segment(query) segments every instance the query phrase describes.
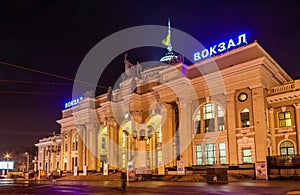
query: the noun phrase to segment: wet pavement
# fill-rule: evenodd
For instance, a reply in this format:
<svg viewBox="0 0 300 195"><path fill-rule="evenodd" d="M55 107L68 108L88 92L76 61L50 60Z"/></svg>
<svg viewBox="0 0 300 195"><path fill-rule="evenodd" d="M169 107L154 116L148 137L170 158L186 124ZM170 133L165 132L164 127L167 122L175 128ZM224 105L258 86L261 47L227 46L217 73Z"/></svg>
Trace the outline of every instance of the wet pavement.
<svg viewBox="0 0 300 195"><path fill-rule="evenodd" d="M204 182L173 182L153 181L131 182L128 183L126 193L123 192L120 181L36 181L28 181L0 180L0 194L21 194L26 195L37 194L41 194L45 195L50 194L58 195L63 194L89 195L108 194L112 195L123 194L168 194L217 194L221 195L226 194L277 194L300 194L300 181L276 181L254 180L239 182L231 182L227 184L208 184Z"/></svg>

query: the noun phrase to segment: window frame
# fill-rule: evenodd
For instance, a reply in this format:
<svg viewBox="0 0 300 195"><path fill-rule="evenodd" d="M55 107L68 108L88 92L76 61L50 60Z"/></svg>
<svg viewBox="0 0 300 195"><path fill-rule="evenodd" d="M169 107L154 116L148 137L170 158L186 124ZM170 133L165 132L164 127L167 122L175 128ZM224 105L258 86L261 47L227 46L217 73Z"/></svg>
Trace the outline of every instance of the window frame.
<svg viewBox="0 0 300 195"><path fill-rule="evenodd" d="M279 128L290 127L292 126L292 116L291 111L287 110L289 111L279 112L278 113L278 122ZM283 114L283 118L281 120L281 116L279 115ZM289 118L286 117L287 114L289 114ZM283 126L281 123L282 121L284 124ZM288 122L290 124L287 124L287 120Z"/></svg>
<svg viewBox="0 0 300 195"><path fill-rule="evenodd" d="M253 163L252 154L252 149L250 148L243 148L242 151L242 155L243 163L245 164L249 164ZM249 155L245 155L244 151L250 151L250 154ZM250 162L249 160L244 160L247 159L250 158Z"/></svg>

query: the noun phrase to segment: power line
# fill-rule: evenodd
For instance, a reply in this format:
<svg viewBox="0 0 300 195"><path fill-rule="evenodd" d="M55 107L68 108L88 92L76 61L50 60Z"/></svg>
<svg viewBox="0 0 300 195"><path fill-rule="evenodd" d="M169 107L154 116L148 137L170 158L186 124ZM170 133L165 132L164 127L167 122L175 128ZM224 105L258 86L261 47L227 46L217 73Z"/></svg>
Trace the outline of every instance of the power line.
<svg viewBox="0 0 300 195"><path fill-rule="evenodd" d="M58 85L69 86L74 84L71 83L66 83L50 82L42 82L28 81L12 80L0 80L0 82L15 83L30 84L45 85L43 84L48 85Z"/></svg>
<svg viewBox="0 0 300 195"><path fill-rule="evenodd" d="M11 67L20 69L29 71L45 75L53 77L62 79L83 84L91 86L95 86L101 88L107 89L108 87L100 85L96 85L83 81L76 80L68 77L63 76L50 73L34 69L21 66L5 62L0 61L0 65L1 64Z"/></svg>
<svg viewBox="0 0 300 195"><path fill-rule="evenodd" d="M23 91L8 91L2 90L4 91L0 91L0 94L28 94L33 95L31 94L36 95L59 95L70 96L71 94L55 93L43 92L39 92Z"/></svg>

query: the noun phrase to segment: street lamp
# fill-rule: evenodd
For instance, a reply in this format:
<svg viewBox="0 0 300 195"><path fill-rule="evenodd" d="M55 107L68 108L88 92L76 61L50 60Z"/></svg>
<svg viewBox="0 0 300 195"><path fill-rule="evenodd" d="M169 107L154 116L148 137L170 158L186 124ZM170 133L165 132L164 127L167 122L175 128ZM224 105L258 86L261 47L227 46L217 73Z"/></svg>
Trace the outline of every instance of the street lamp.
<svg viewBox="0 0 300 195"><path fill-rule="evenodd" d="M134 139L135 140L142 141L147 139L148 138L149 141L152 137L153 131L153 127L149 125L147 128L148 129L147 132L147 137L146 135L146 130L142 128L140 131L140 135L138 138L138 134L137 130L133 130L132 132L132 136Z"/></svg>
<svg viewBox="0 0 300 195"><path fill-rule="evenodd" d="M25 154L27 157L26 171L28 172L29 170L29 153L27 152L25 152Z"/></svg>
<svg viewBox="0 0 300 195"><path fill-rule="evenodd" d="M7 164L7 168L6 166L7 170L7 175L8 177L9 165L8 167L9 163L10 154L6 153L5 156Z"/></svg>

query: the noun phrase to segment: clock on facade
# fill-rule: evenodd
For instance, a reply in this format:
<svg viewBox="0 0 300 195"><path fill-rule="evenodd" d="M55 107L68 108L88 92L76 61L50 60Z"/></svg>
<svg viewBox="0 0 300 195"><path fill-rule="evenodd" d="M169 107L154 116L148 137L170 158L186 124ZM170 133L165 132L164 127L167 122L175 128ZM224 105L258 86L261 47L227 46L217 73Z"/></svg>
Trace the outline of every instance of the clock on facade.
<svg viewBox="0 0 300 195"><path fill-rule="evenodd" d="M242 102L247 100L247 94L245 93L240 93L238 97L239 101L241 101Z"/></svg>

